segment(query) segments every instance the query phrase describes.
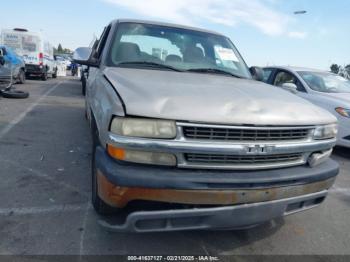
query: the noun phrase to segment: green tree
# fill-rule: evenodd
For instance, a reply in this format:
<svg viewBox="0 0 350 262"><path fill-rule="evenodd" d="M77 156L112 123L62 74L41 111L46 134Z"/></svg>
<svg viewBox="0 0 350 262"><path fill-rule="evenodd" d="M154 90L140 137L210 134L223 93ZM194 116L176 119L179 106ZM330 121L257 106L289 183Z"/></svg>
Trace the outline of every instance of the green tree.
<svg viewBox="0 0 350 262"><path fill-rule="evenodd" d="M63 51L62 45L60 44L59 43L57 50L58 53L62 53Z"/></svg>
<svg viewBox="0 0 350 262"><path fill-rule="evenodd" d="M333 73L338 74L340 69L340 66L336 64L332 64L330 68Z"/></svg>

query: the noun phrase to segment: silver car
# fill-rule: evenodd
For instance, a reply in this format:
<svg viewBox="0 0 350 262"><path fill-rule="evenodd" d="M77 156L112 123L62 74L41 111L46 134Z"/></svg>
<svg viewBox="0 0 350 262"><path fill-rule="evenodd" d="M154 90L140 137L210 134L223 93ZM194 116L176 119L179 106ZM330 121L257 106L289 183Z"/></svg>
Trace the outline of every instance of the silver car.
<svg viewBox="0 0 350 262"><path fill-rule="evenodd" d="M25 65L23 60L22 57L18 56L12 49L7 46L4 45L0 45L0 55L3 59L3 63L0 67L0 81L2 81L13 82L11 81L21 84L25 83L26 78L25 77Z"/></svg>
<svg viewBox="0 0 350 262"><path fill-rule="evenodd" d="M317 206L323 202L338 173L338 164L329 158L336 141L337 126L335 117L326 111L292 94L258 81L262 79L262 70L258 68L249 69L231 41L220 33L177 25L154 22L131 20L114 20L106 27L95 48L78 48L74 55L75 62L90 67L86 88L86 113L91 127L93 140L92 175L92 205L100 215L115 214L123 219L117 223L102 219L100 224L112 231L134 231L138 232L184 230L216 228L234 229L247 227Z"/></svg>
<svg viewBox="0 0 350 262"><path fill-rule="evenodd" d="M323 108L333 114L338 120L339 131L338 136L337 145L346 147L350 147L350 81L338 75L328 72L314 69L293 67L266 67L264 70L264 79L267 83L284 88L288 89L301 97L306 99L314 104Z"/></svg>

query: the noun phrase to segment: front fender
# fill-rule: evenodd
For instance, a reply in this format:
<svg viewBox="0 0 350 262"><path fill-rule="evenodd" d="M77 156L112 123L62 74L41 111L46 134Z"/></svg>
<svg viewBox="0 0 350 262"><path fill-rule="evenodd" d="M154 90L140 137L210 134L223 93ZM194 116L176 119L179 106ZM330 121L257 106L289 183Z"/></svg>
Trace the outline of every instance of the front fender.
<svg viewBox="0 0 350 262"><path fill-rule="evenodd" d="M91 108L90 108L95 118L97 127L99 132L101 144L105 147L108 137L108 133L110 124L112 117L116 115L121 116L125 116L123 105L114 88L105 78L101 72L96 72L95 79L91 81L91 85L89 89L90 93L87 97L88 100L87 103Z"/></svg>

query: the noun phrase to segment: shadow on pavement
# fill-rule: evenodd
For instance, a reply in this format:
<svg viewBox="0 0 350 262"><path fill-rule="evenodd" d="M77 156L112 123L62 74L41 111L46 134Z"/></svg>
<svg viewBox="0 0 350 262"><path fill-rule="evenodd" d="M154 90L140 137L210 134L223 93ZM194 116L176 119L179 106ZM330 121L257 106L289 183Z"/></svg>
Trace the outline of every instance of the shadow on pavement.
<svg viewBox="0 0 350 262"><path fill-rule="evenodd" d="M350 150L348 148L342 147L337 146L337 147L334 148L334 154L337 154L335 155L340 156L344 158L350 159Z"/></svg>

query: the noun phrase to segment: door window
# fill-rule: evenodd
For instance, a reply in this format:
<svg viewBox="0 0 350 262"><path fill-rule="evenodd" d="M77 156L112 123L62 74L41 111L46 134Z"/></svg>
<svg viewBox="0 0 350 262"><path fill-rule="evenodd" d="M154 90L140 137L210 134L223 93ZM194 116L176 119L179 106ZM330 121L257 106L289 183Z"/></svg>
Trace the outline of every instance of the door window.
<svg viewBox="0 0 350 262"><path fill-rule="evenodd" d="M276 74L275 79L273 84L276 86L282 87L283 84L287 83L291 83L296 85L297 86L297 90L301 92L306 92L300 81L292 74L288 72L284 71L281 71Z"/></svg>
<svg viewBox="0 0 350 262"><path fill-rule="evenodd" d="M263 82L266 82L267 83L273 71L273 69L267 68L268 69L263 69Z"/></svg>
<svg viewBox="0 0 350 262"><path fill-rule="evenodd" d="M107 40L107 38L111 28L111 25L109 25L109 26L105 28L101 36L99 41L98 41L96 49L97 53L96 54L96 58L100 58L102 54L103 50Z"/></svg>

